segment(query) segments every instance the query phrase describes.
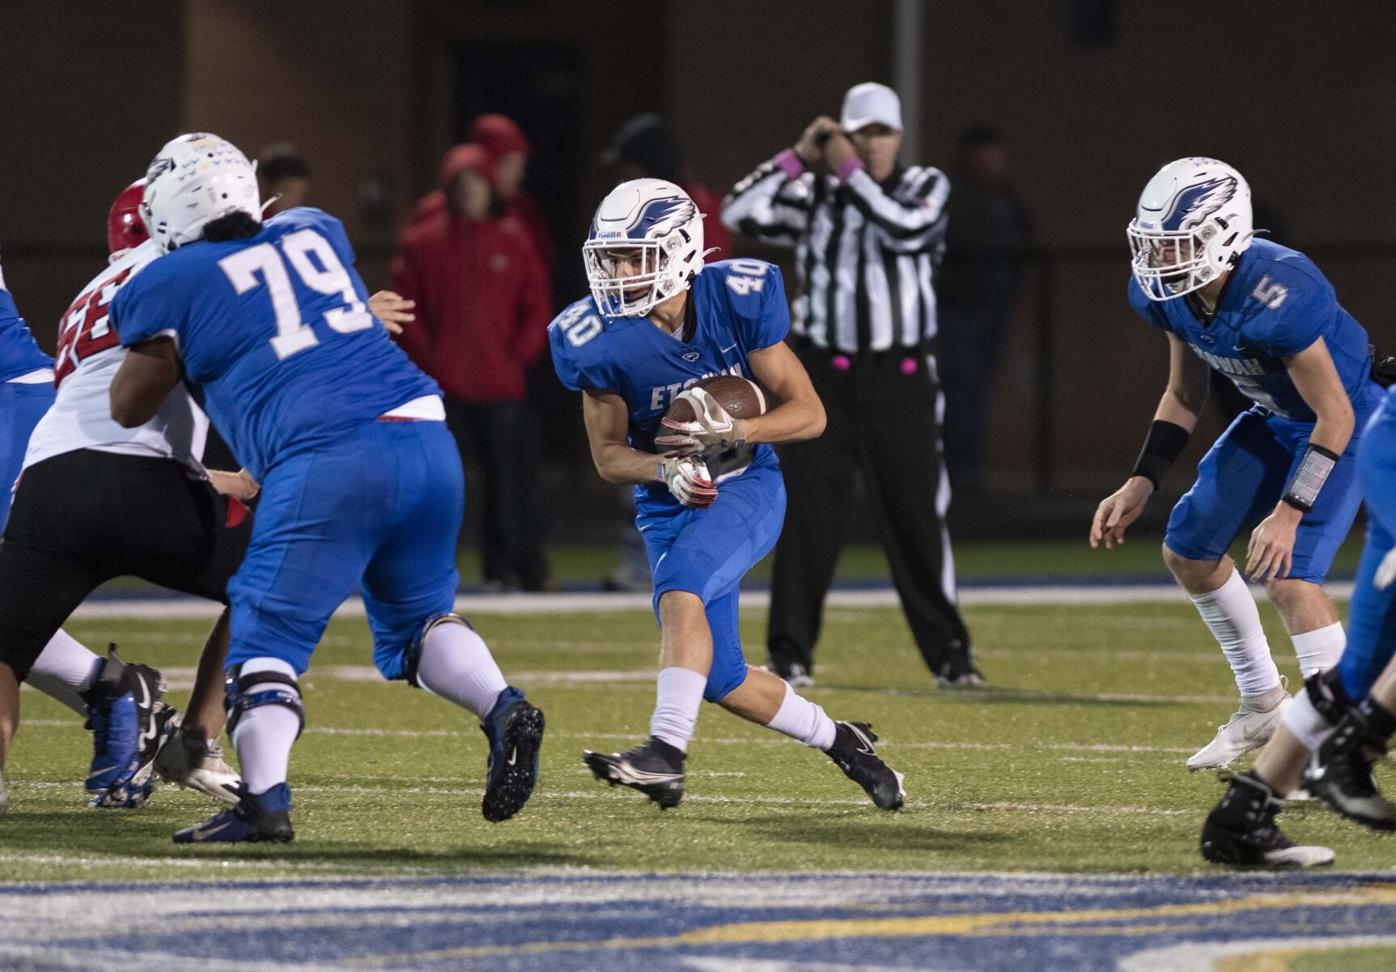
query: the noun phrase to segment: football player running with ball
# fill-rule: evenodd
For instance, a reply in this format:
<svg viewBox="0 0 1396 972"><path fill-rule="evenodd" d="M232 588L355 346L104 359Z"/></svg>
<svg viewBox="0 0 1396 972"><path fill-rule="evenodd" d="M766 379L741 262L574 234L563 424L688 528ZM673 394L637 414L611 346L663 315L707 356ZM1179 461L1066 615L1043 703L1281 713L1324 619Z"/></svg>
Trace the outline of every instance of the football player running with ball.
<svg viewBox="0 0 1396 972"><path fill-rule="evenodd" d="M334 610L360 585L374 642L374 661L385 678L405 680L467 709L480 719L490 744L483 814L495 822L519 812L534 788L544 717L505 681L483 640L452 610L456 588L455 543L465 503L462 472L437 385L409 362L368 308L366 287L353 268L354 255L340 222L315 208L292 208L264 222L253 166L237 148L217 136L191 133L164 145L149 169L141 216L164 254L118 292L109 313L128 353L111 385L111 414L123 426L143 423L182 380L201 388L208 412L262 491L244 562L228 586L232 623L226 683L227 723L246 782L237 806L175 835L176 842L290 841L289 753L305 722L298 682Z"/></svg>
<svg viewBox="0 0 1396 972"><path fill-rule="evenodd" d="M704 266L702 215L681 188L664 180L640 179L620 184L601 201L582 251L592 295L572 304L549 326L554 368L565 387L583 393L583 413L594 464L606 482L635 484L637 519L652 571L654 608L661 630L660 672L649 740L628 752L606 755L587 751L584 760L598 778L638 789L664 809L678 805L684 793L686 753L703 699L827 753L883 810L897 810L905 799L900 777L875 754L872 729L865 723L836 722L774 674L746 665L738 627L738 586L745 573L772 549L780 530L786 503L784 484L771 443L814 438L824 429L824 409L802 365L784 343L790 320L779 269L758 260L730 260ZM697 382L715 374L753 379L776 396L781 404L759 416L737 419ZM676 400L692 406L692 422L661 421Z"/></svg>
<svg viewBox="0 0 1396 972"><path fill-rule="evenodd" d="M1144 320L1166 332L1171 356L1168 383L1135 469L1120 489L1100 503L1090 531L1091 546L1122 544L1124 536L1186 444L1206 400L1210 368L1223 373L1255 404L1233 421L1200 463L1196 482L1171 512L1163 547L1163 559L1216 638L1233 671L1241 697L1239 708L1211 742L1185 761L1190 770L1224 767L1269 739L1291 702L1263 632L1256 603L1227 551L1237 538L1249 531L1245 573L1265 584L1290 636L1305 679L1335 664L1345 645L1344 628L1321 585L1360 505L1355 458L1359 430L1382 399L1382 388L1372 379L1372 354L1365 329L1338 304L1332 285L1304 254L1253 236L1250 189L1237 170L1212 158L1184 158L1164 166L1145 186L1128 233L1132 251L1131 306Z"/></svg>

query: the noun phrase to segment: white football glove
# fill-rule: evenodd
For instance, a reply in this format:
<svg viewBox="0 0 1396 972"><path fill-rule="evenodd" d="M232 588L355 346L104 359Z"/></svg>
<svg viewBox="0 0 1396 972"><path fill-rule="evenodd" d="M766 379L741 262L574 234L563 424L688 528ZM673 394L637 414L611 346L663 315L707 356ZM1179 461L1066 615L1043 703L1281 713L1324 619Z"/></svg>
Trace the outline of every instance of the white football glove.
<svg viewBox="0 0 1396 972"><path fill-rule="evenodd" d="M706 464L695 456L663 458L659 464L658 477L683 506L694 508L708 508L714 503L718 495L717 485L710 479Z"/></svg>
<svg viewBox="0 0 1396 972"><path fill-rule="evenodd" d="M694 386L680 393L674 401L688 401L697 418L691 422L678 422L666 417L661 419L661 426L669 431L655 437L655 444L670 453L686 455L712 448L724 450L746 443L746 421L732 417L713 396L701 387Z"/></svg>
<svg viewBox="0 0 1396 972"><path fill-rule="evenodd" d="M1380 563L1374 577L1373 583L1375 588L1379 590L1384 590L1391 586L1396 579L1396 548L1386 554Z"/></svg>

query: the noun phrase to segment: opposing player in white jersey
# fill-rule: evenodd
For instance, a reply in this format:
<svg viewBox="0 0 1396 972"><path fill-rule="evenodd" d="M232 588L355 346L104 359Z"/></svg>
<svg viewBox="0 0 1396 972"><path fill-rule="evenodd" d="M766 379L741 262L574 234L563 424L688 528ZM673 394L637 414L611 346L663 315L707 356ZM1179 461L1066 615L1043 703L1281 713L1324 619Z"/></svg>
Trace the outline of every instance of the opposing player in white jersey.
<svg viewBox="0 0 1396 972"><path fill-rule="evenodd" d="M124 354L105 312L116 292L160 253L147 239L137 214L142 182L120 194L109 218L110 265L86 286L62 318L53 373L58 393L31 433L0 549L0 767L18 722L18 683L27 679L86 716L96 735L96 754L87 785L96 806L136 806L153 788L154 761L161 754L161 774L227 802L235 802L238 776L223 762L215 741L222 731L221 670L227 647L227 618L220 618L206 646L190 708L175 745L164 745L178 725L176 713L159 701L163 686L158 671L111 656L102 660L58 629L91 590L114 575L134 574L175 589L223 601L226 582L240 563L250 529L246 507L213 489L200 461L209 420L185 392L171 395L151 422L125 430L109 418L109 386ZM242 477L221 473L224 492L250 492Z"/></svg>

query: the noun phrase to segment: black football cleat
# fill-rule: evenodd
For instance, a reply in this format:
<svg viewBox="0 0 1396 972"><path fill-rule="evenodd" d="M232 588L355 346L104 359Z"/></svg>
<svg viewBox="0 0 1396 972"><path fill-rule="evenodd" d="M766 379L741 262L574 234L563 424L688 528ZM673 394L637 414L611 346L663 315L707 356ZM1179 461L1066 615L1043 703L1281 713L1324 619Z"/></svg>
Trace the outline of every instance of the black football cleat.
<svg viewBox="0 0 1396 972"><path fill-rule="evenodd" d="M1396 806L1384 798L1377 788L1372 772L1373 765L1386 752L1386 741L1372 731L1361 708L1357 706L1348 710L1339 721L1335 729L1313 754L1303 773L1302 784L1311 794L1340 815L1375 831L1386 832L1396 830Z"/></svg>
<svg viewBox="0 0 1396 972"><path fill-rule="evenodd" d="M520 811L529 799L537 783L541 743L544 731L544 714L528 702L520 690L509 686L502 692L482 726L490 745L487 767L487 783L482 805L482 815L491 822L501 822L510 818Z"/></svg>
<svg viewBox="0 0 1396 972"><path fill-rule="evenodd" d="M888 767L876 753L874 746L877 738L868 723L836 722L836 733L834 745L825 751L849 778L860 785L880 810L895 811L902 807L905 799L902 774Z"/></svg>
<svg viewBox="0 0 1396 972"><path fill-rule="evenodd" d="M647 742L626 752L607 755L589 751L584 751L584 761L596 777L613 785L624 785L638 790L646 795L663 810L675 807L681 802L684 793L685 775L685 753L670 745L653 737Z"/></svg>
<svg viewBox="0 0 1396 972"><path fill-rule="evenodd" d="M204 823L178 831L173 836L174 843L227 843L260 842L289 843L295 836L290 820L291 800L289 786L279 782L264 793L255 795L243 791L238 804L220 812Z"/></svg>
<svg viewBox="0 0 1396 972"><path fill-rule="evenodd" d="M1318 846L1297 846L1276 826L1275 817L1283 804L1263 781L1250 771L1233 776L1222 799L1207 817L1200 839L1202 857L1213 863L1241 866L1309 867L1333 864L1334 856L1332 849Z"/></svg>

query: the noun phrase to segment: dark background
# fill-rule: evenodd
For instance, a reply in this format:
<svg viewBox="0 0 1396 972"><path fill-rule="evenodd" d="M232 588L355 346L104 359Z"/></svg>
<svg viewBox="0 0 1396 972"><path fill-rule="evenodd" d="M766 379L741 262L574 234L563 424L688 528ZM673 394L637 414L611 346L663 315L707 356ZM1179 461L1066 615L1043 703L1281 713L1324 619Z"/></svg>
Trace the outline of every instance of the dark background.
<svg viewBox="0 0 1396 972"><path fill-rule="evenodd" d="M161 143L184 130L214 130L249 152L283 138L299 144L314 169L311 201L345 220L370 289L385 285L397 231L416 198L432 186L439 157L481 111L503 111L518 120L536 147L528 187L542 203L557 239L556 301L560 308L584 288L578 249L591 209L609 185L595 159L619 124L638 111L659 110L671 121L694 175L721 192L761 160L790 144L816 113L836 114L845 88L864 79L894 83L894 4L889 0L633 1L149 0L136 4L7 0L0 10L0 235L7 281L40 341L51 349L58 315L105 258L104 215L117 190L138 176ZM987 438L989 499L959 513L964 531L990 531L1006 522L1070 523L1126 474L1164 381L1164 341L1132 318L1123 300L1128 257L1123 230L1142 185L1161 163L1183 155L1214 155L1238 166L1297 246L1314 256L1377 343L1396 348L1391 295L1396 288L1396 6L1383 2L981 0L922 4L920 145L903 156L948 167L958 132L968 123L991 122L1012 139L1016 183L1034 215L1039 252L995 382ZM577 404L553 382L539 380L535 399L549 452L549 488L559 503L610 511L615 497L588 467ZM600 531L608 520L557 516L560 533ZM372 203L386 188L391 207Z"/></svg>

